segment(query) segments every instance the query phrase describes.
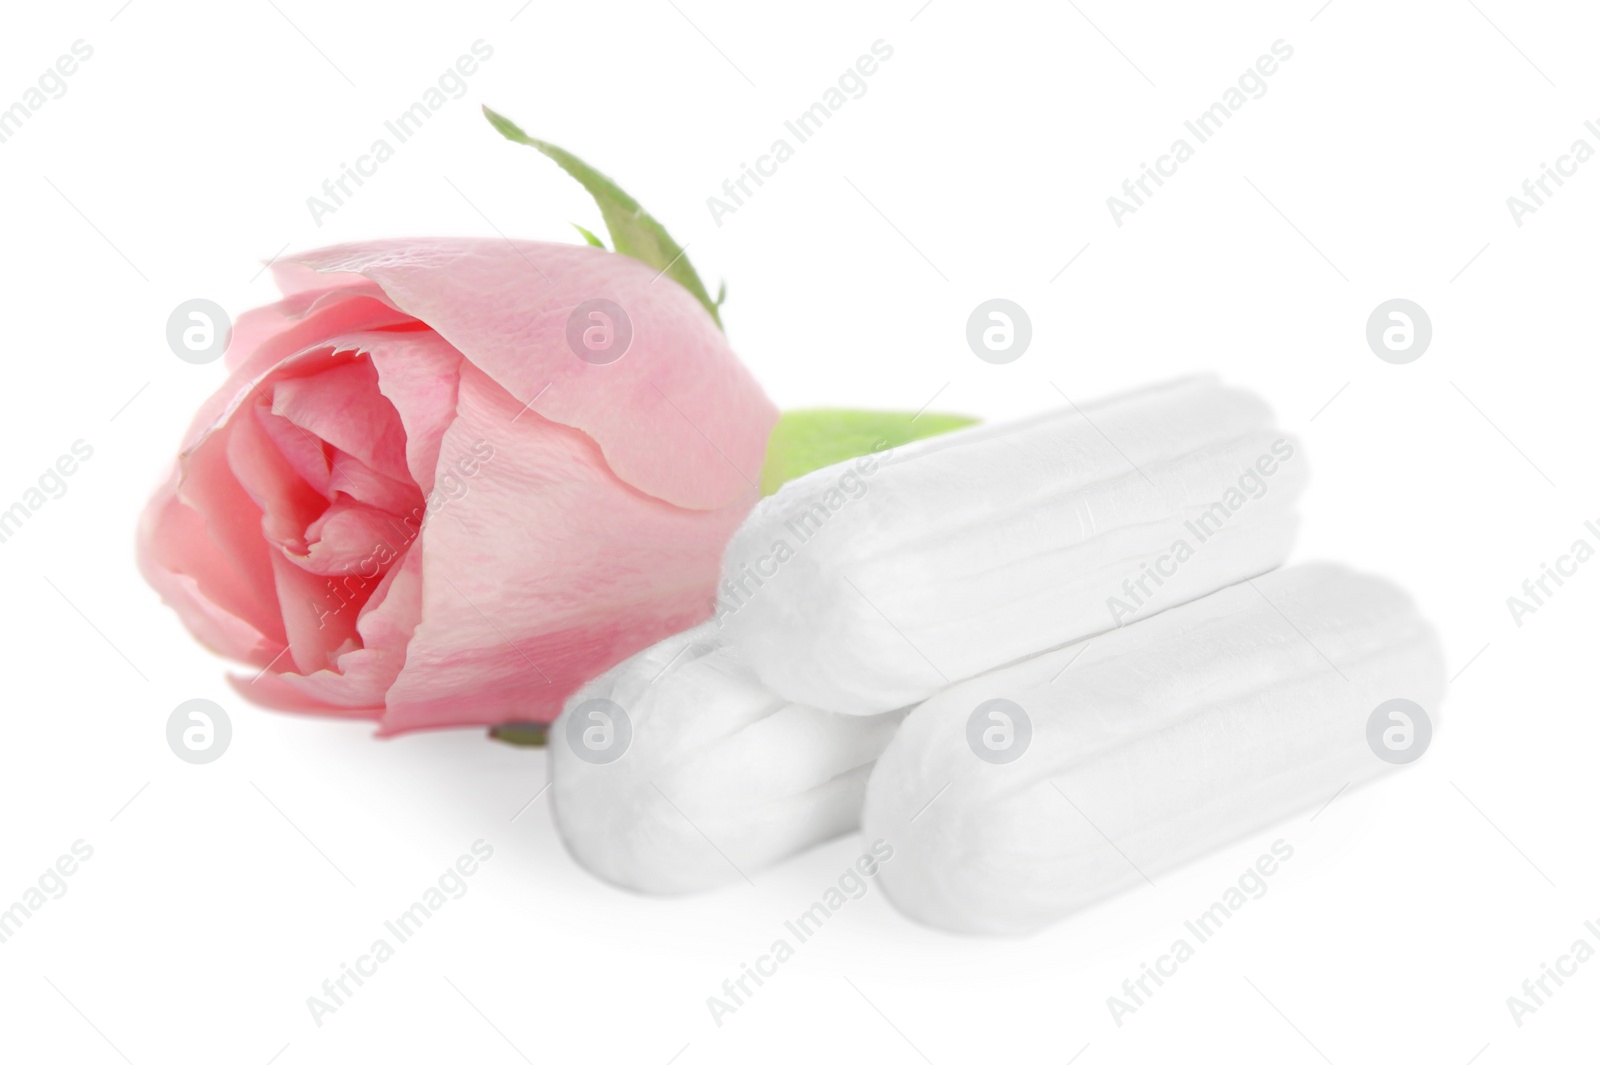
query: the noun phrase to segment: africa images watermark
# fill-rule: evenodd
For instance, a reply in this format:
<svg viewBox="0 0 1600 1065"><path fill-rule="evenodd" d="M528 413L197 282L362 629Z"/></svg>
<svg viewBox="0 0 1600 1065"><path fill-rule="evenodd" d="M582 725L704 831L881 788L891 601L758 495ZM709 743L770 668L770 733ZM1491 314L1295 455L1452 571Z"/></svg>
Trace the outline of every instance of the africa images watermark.
<svg viewBox="0 0 1600 1065"><path fill-rule="evenodd" d="M1196 956L1198 946L1210 941L1250 900L1258 900L1268 892L1267 880L1294 855L1294 847L1281 838L1271 843L1270 852L1263 854L1237 878L1236 886L1227 887L1220 899L1193 919L1183 922L1188 936L1178 936L1166 952L1156 958L1154 964L1142 961L1140 974L1122 981L1122 995L1109 995L1106 1004L1115 1025L1120 1028L1127 1017L1149 1002L1155 991L1165 985L1165 979L1179 974L1179 966Z"/></svg>
<svg viewBox="0 0 1600 1065"><path fill-rule="evenodd" d="M736 613L752 600L766 581L776 577L782 564L795 557L798 549L821 532L827 521L849 503L861 499L868 491L867 479L875 473L888 442L881 439L874 444L873 452L840 465L849 467L838 475L834 485L807 506L785 519L784 529L795 538L792 544L787 536L774 540L768 553L739 568L738 572L723 577L715 605L713 619L720 628L725 618Z"/></svg>
<svg viewBox="0 0 1600 1065"><path fill-rule="evenodd" d="M441 466L436 476L434 488L421 503L405 515L384 519L399 543L384 540L373 544L371 551L359 561L346 565L341 576L326 578L323 599L309 601L310 608L317 619L319 629L325 627L329 618L337 616L346 606L355 601L369 584L382 578L386 567L422 534L428 520L447 504L465 497L469 489L468 480L477 475L495 455L493 445L484 439L473 443L470 455L464 455L451 464Z"/></svg>
<svg viewBox="0 0 1600 1065"><path fill-rule="evenodd" d="M25 489L19 501L0 511L0 543L6 543L17 534L25 522L48 502L62 498L68 491L67 479L77 472L81 463L89 460L94 454L93 447L81 438L70 444L70 454L62 454L37 477L36 485Z"/></svg>
<svg viewBox="0 0 1600 1065"><path fill-rule="evenodd" d="M825 123L851 99L861 99L868 90L867 78L878 72L880 62L887 62L894 54L894 48L881 38L871 43L870 54L862 54L840 74L835 85L829 86L817 101L793 119L785 121L784 128L794 139L794 145L785 136L775 139L766 153L757 157L753 168L741 162L739 176L724 181L721 190L724 198L713 195L706 202L713 221L719 229L726 215L735 214L754 194L750 181L758 188L765 184L764 178L775 177L779 166L795 156L795 144L803 144L822 129Z"/></svg>
<svg viewBox="0 0 1600 1065"><path fill-rule="evenodd" d="M1295 447L1286 439L1280 438L1250 466L1242 471L1235 486L1230 486L1219 499L1208 505L1196 519L1186 519L1183 526L1189 536L1181 536L1153 562L1141 562L1139 575L1125 579L1121 587L1126 599L1115 595L1109 596L1105 601L1113 623L1118 627L1135 618L1156 593L1148 586L1152 581L1158 589L1177 574L1179 568L1251 501L1261 499L1269 490L1269 479L1295 455Z"/></svg>
<svg viewBox="0 0 1600 1065"><path fill-rule="evenodd" d="M1540 562L1541 573L1536 577L1525 579L1521 588L1524 598L1514 595L1507 597L1506 604L1511 617L1517 627L1522 628L1526 617L1537 612L1569 579L1577 575L1579 566L1596 556L1596 548L1588 538L1580 536L1571 545L1568 551L1556 557L1554 565ZM1600 525L1593 519L1584 524L1585 531L1600 542Z"/></svg>
<svg viewBox="0 0 1600 1065"><path fill-rule="evenodd" d="M420 98L393 119L385 121L384 127L395 143L383 136L374 139L367 152L357 157L353 165L340 162L338 175L322 182L322 197L311 195L306 202L313 221L319 229L325 216L336 213L354 193L351 182L358 188L377 174L379 166L389 161L396 153L396 147L408 141L439 111L451 100L459 100L467 94L468 86L466 79L476 73L480 62L487 62L495 54L492 47L481 38L470 44L470 54L462 54L422 93Z"/></svg>
<svg viewBox="0 0 1600 1065"><path fill-rule="evenodd" d="M81 64L94 56L94 48L84 40L80 39L72 43L68 54L63 54L40 74L35 83L24 90L17 101L0 110L0 144L6 143L16 135L27 121L50 101L62 98L69 91L67 79L78 71Z"/></svg>
<svg viewBox="0 0 1600 1065"><path fill-rule="evenodd" d="M880 864L893 858L894 848L883 839L878 839L822 893L821 897L793 919L782 924L787 935L776 938L767 951L756 958L753 965L742 961L739 976L724 980L721 989L723 996L711 995L706 1000L711 1019L719 1029L726 1018L745 1005L756 989L764 986L764 979L778 975L780 965L794 957L797 945L805 943L837 912L849 901L863 898L869 891L868 881L877 874Z"/></svg>
<svg viewBox="0 0 1600 1065"><path fill-rule="evenodd" d="M71 843L70 852L61 855L38 876L35 886L29 886L22 894L21 899L0 912L0 944L9 942L34 915L50 901L62 898L68 891L67 878L72 876L79 870L81 862L87 862L94 854L93 847L81 838Z"/></svg>
<svg viewBox="0 0 1600 1065"><path fill-rule="evenodd" d="M1267 78L1277 72L1280 62L1287 62L1295 51L1283 38L1270 45L1270 54L1263 54L1237 79L1237 83L1223 91L1220 99L1184 125L1197 144L1203 144L1221 130L1226 122L1251 99L1261 99L1268 91ZM1125 180L1122 185L1124 199L1114 195L1106 199L1112 221L1120 229L1126 216L1135 213L1155 194L1149 183L1159 187L1166 183L1163 179L1175 176L1180 165L1189 161L1195 154L1197 148L1182 136L1171 144L1168 152L1157 157L1153 167L1143 162L1138 164L1141 172L1137 178Z"/></svg>
<svg viewBox="0 0 1600 1065"><path fill-rule="evenodd" d="M1506 1006L1516 1027L1522 1027L1527 1016L1537 1012L1565 984L1565 980L1578 974L1580 966L1596 956L1596 948L1587 938L1579 937L1571 945L1568 951L1556 958L1554 966L1547 962L1542 962L1540 975L1522 981L1521 995L1509 995L1506 1000ZM1600 942L1600 922L1589 920L1584 923L1584 930ZM1550 985L1552 981L1555 986L1553 990Z"/></svg>
<svg viewBox="0 0 1600 1065"><path fill-rule="evenodd" d="M389 935L377 937L366 952L356 957L354 966L343 961L337 975L323 981L320 995L308 995L306 1002L311 1018L317 1027L323 1026L325 1017L341 1008L365 982L379 972L379 966L393 958L398 947L412 939L450 900L460 900L468 891L467 880L476 874L484 863L493 858L494 848L486 840L478 839L436 878L435 883L426 888L419 899L382 926Z"/></svg>
<svg viewBox="0 0 1600 1065"><path fill-rule="evenodd" d="M1507 197L1507 208L1516 227L1521 228L1525 223L1526 217L1535 213L1565 184L1563 178L1577 175L1578 167L1596 156L1596 148L1587 140L1580 137L1574 140L1567 152L1557 157L1553 169L1550 164L1541 162L1539 176L1523 181L1521 188L1524 199L1514 195ZM1593 120L1587 120L1584 129L1600 141L1600 126Z"/></svg>

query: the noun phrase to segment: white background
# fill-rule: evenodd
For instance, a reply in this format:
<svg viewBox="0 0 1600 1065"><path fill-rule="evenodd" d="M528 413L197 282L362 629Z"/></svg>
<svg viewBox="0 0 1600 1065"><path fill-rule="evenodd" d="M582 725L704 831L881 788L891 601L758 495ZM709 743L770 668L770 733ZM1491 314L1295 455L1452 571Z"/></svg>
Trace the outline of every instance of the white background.
<svg viewBox="0 0 1600 1065"><path fill-rule="evenodd" d="M1518 228L1504 202L1600 117L1596 14L1584 5L1474 1L1188 4L894 2L359 3L100 1L15 6L0 37L0 107L83 38L95 54L0 152L5 409L0 504L10 505L80 437L95 455L1 551L7 684L0 754L0 905L10 905L78 838L95 855L0 953L0 1058L83 1062L610 1061L1162 1062L1180 1060L1497 1063L1592 1060L1600 959L1517 1028L1504 1001L1600 917L1594 814L1596 561L1518 628L1504 602L1600 517L1594 474L1596 160ZM543 158L492 133L480 102L601 167L663 219L711 286L728 279L727 333L781 407L833 404L1011 414L1094 395L1198 369L1262 393L1315 467L1297 558L1336 558L1401 580L1443 631L1453 681L1437 745L1419 765L1041 933L1021 940L961 939L912 925L876 893L850 905L719 1029L704 1005L862 850L851 836L711 895L674 901L629 896L587 877L559 846L544 797L545 755L489 743L478 730L374 741L367 726L277 715L245 705L133 570L133 524L195 408L224 372L178 361L164 343L165 318L179 301L206 296L236 313L274 297L261 263L283 250L374 236L482 233L564 241L599 217L580 189ZM1120 1029L1105 1001L1278 837L1296 848L1270 887ZM304 203L480 37L495 53L456 99L320 229ZM319 1028L304 1003L480 837L495 853L455 900ZM704 202L881 37L895 53L816 138L719 229ZM1104 202L1281 37L1295 53L1216 137L1119 229ZM978 362L962 339L968 311L995 295L1021 302L1034 323L1033 348L1007 367ZM229 708L235 737L221 761L197 768L173 757L162 730L175 705L198 696ZM1363 341L1367 314L1392 296L1418 301L1435 324L1432 348L1405 367L1379 362Z"/></svg>

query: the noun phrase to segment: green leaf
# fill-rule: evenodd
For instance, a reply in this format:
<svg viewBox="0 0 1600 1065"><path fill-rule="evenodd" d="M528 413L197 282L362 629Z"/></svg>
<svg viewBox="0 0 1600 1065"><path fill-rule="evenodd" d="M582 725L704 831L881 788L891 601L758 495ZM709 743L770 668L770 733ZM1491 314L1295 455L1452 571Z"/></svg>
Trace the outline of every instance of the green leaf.
<svg viewBox="0 0 1600 1065"><path fill-rule="evenodd" d="M584 238L587 244L594 247L605 249L605 245L593 232L586 228L575 223L570 223Z"/></svg>
<svg viewBox="0 0 1600 1065"><path fill-rule="evenodd" d="M852 458L975 424L977 418L952 414L817 409L783 412L770 437L762 477L762 495L770 495L786 482L811 471Z"/></svg>
<svg viewBox="0 0 1600 1065"><path fill-rule="evenodd" d="M513 746L526 747L546 747L549 724L536 722L510 722L491 727L488 731L490 738Z"/></svg>
<svg viewBox="0 0 1600 1065"><path fill-rule="evenodd" d="M492 126L509 140L535 148L558 164L580 183L594 199L608 228L615 251L637 259L665 273L684 287L699 300L720 328L721 324L716 304L712 299L681 248L658 222L644 210L640 204L609 179L574 155L556 146L530 136L508 119L484 105L483 112Z"/></svg>

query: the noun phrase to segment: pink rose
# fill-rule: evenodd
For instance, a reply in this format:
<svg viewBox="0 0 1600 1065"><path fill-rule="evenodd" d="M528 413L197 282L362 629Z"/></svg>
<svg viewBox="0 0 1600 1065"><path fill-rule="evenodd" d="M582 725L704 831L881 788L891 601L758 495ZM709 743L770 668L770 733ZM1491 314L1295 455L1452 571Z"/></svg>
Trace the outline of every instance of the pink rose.
<svg viewBox="0 0 1600 1065"><path fill-rule="evenodd" d="M140 525L141 571L202 642L260 672L233 681L244 694L273 706L379 719L383 733L442 726L552 720L578 685L642 648L709 615L723 545L756 499L766 442L778 414L694 295L637 260L590 247L496 240L437 239L353 244L311 252L274 267L284 300L239 317L228 352L229 379L197 414L172 477L150 502ZM608 299L627 317L592 318L578 305Z"/></svg>

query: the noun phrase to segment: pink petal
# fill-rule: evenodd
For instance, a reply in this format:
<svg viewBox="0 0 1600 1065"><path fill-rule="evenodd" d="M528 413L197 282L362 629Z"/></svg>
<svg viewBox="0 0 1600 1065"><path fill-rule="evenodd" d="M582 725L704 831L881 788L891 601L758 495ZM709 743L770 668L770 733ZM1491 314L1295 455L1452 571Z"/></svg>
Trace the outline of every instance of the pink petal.
<svg viewBox="0 0 1600 1065"><path fill-rule="evenodd" d="M275 277L275 281L287 300L312 301L330 294L339 295L359 294L378 288L370 280L357 273L340 274L331 272L319 273L298 272L288 279ZM278 260L273 260L268 266L275 266Z"/></svg>
<svg viewBox="0 0 1600 1065"><path fill-rule="evenodd" d="M386 734L427 727L552 719L575 688L626 656L709 615L722 546L744 513L742 505L714 511L683 510L636 491L614 478L592 439L530 412L470 364L462 369L458 418L445 435L439 468L462 474L464 494L435 506L422 533L422 608L403 669L390 691L382 728Z"/></svg>
<svg viewBox="0 0 1600 1065"><path fill-rule="evenodd" d="M242 572L229 564L208 536L201 514L178 500L176 472L148 505L141 519L136 553L141 573L202 643L220 654L265 666L275 642L216 600L235 604L249 602L254 594Z"/></svg>
<svg viewBox="0 0 1600 1065"><path fill-rule="evenodd" d="M290 300L241 315L228 350L230 354L237 348L243 353L220 389L205 401L191 423L183 443L182 452L194 450L206 436L228 421L237 409L247 404L264 382L313 354L325 362L328 337L407 324L414 320L383 300L340 292L326 296L299 314ZM246 350L244 341L253 338L260 344Z"/></svg>
<svg viewBox="0 0 1600 1065"><path fill-rule="evenodd" d="M581 430L596 442L615 474L644 493L681 506L704 510L754 501L767 440L777 413L705 311L685 289L637 260L585 246L475 239L432 239L359 243L309 252L274 267L285 290L315 288L306 271L361 275L377 283L394 306L429 325L512 396L550 420ZM580 304L598 297L620 304L633 324L633 341L625 356L604 366L581 361L566 345L567 320Z"/></svg>
<svg viewBox="0 0 1600 1065"><path fill-rule="evenodd" d="M269 438L272 445L297 476L323 496L325 501L331 502L335 494L331 486L332 474L327 449L322 442L286 418L274 413L263 403L253 407L257 420Z"/></svg>
<svg viewBox="0 0 1600 1065"><path fill-rule="evenodd" d="M368 354L378 371L380 388L399 413L405 432L406 463L412 478L424 494L431 492L442 439L455 414L461 355L446 341L431 331L418 333L370 333L343 339Z"/></svg>
<svg viewBox="0 0 1600 1065"><path fill-rule="evenodd" d="M335 694L321 688L315 689L315 694L308 694L300 683L312 679L291 673L268 672L248 677L231 673L227 679L236 692L251 703L274 710L312 715L376 720L382 717L383 705L340 705ZM319 678L328 677L340 679L337 674L320 673L312 676Z"/></svg>
<svg viewBox="0 0 1600 1065"><path fill-rule="evenodd" d="M244 490L228 465L228 432L210 435L200 446L181 460L176 500L203 525L208 552L196 537L183 534L191 520L145 523L149 554L172 572L194 576L202 594L220 608L236 615L281 647L286 637L278 609L269 548L262 534L262 510Z"/></svg>
<svg viewBox="0 0 1600 1065"><path fill-rule="evenodd" d="M410 552L386 575L365 606L356 625L363 645L338 655L333 667L302 675L292 673L268 674L252 683L235 683L242 692L248 686L251 699L282 709L322 712L346 712L365 717L378 717L382 712L385 694L405 663L408 643L421 612L421 552Z"/></svg>
<svg viewBox="0 0 1600 1065"><path fill-rule="evenodd" d="M233 323L231 336L224 357L224 364L230 372L238 371L247 361L251 364L247 375L254 376L271 367L274 358L268 346L276 337L296 329L306 319L317 315L333 304L342 302L357 307L361 298L379 304L387 304L378 285L356 275L346 275L342 281L335 275L309 275L320 284L308 289L296 289L278 281L285 298L276 303L244 312ZM374 326L395 320L400 313L391 308L368 315Z"/></svg>
<svg viewBox="0 0 1600 1065"><path fill-rule="evenodd" d="M401 540L401 526L392 515L365 504L341 498L335 502L305 530L306 551L302 554L289 553L288 557L310 573L328 576L351 574L376 582L387 562L399 556L396 542Z"/></svg>
<svg viewBox="0 0 1600 1065"><path fill-rule="evenodd" d="M406 435L396 408L378 390L378 371L369 359L362 358L346 359L310 375L276 381L272 388L272 411L315 437L355 457L372 470L402 483L410 478L406 463Z"/></svg>
<svg viewBox="0 0 1600 1065"><path fill-rule="evenodd" d="M354 645L359 608L370 592L358 586L351 598L349 588L326 577L307 572L278 552L272 558L277 597L288 638L289 656L296 671L305 674L330 667L335 655Z"/></svg>
<svg viewBox="0 0 1600 1065"><path fill-rule="evenodd" d="M417 486L409 481L394 480L371 469L355 457L334 449L330 456L330 471L329 492L335 496L342 494L394 515L416 515L419 519L423 498Z"/></svg>
<svg viewBox="0 0 1600 1065"><path fill-rule="evenodd" d="M264 517L258 535L264 533L270 542L280 545L297 545L301 543L304 529L326 509L329 501L304 480L276 447L257 415L267 411L264 401L231 422L227 439L227 454L229 467Z"/></svg>

